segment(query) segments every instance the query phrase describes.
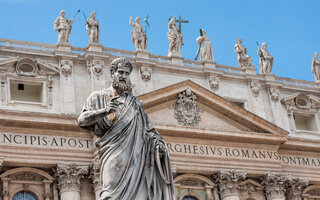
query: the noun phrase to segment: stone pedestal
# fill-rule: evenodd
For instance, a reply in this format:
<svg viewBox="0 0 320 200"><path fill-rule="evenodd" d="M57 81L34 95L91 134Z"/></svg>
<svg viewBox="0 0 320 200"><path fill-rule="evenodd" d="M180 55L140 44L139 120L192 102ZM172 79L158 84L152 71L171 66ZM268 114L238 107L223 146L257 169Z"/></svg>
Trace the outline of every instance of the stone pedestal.
<svg viewBox="0 0 320 200"><path fill-rule="evenodd" d="M58 164L55 176L58 177L58 182L59 182L58 186L60 191L60 199L63 200L80 200L80 181L84 176L84 175L88 174L88 168L83 166L78 166L75 164L67 164L69 165L62 164Z"/></svg>
<svg viewBox="0 0 320 200"><path fill-rule="evenodd" d="M275 77L277 77L273 74L264 74L266 82L267 81L275 81Z"/></svg>
<svg viewBox="0 0 320 200"><path fill-rule="evenodd" d="M216 177L215 176L217 185L218 184L221 200L240 200L240 195L239 186L240 180L244 180L246 176L246 173L242 171L238 171L232 170L234 171L219 171Z"/></svg>
<svg viewBox="0 0 320 200"><path fill-rule="evenodd" d="M243 67L242 69L244 70L245 74L256 74L256 69L253 65L253 67L247 66L249 67Z"/></svg>
<svg viewBox="0 0 320 200"><path fill-rule="evenodd" d="M213 61L201 61L201 66L205 68L209 68L214 69L216 68L216 63Z"/></svg>
<svg viewBox="0 0 320 200"><path fill-rule="evenodd" d="M87 47L86 46L86 51L98 52L102 52L103 46L101 44L97 43L89 43Z"/></svg>
<svg viewBox="0 0 320 200"><path fill-rule="evenodd" d="M71 52L72 51L71 46L72 48L72 45L68 43L57 43L56 47L56 51Z"/></svg>
<svg viewBox="0 0 320 200"><path fill-rule="evenodd" d="M169 56L170 60L170 63L176 65L182 65L183 67L183 59L184 61L183 57L177 56Z"/></svg>
<svg viewBox="0 0 320 200"><path fill-rule="evenodd" d="M148 59L150 55L151 54L147 51L143 50L137 50L136 53L135 57L140 58Z"/></svg>

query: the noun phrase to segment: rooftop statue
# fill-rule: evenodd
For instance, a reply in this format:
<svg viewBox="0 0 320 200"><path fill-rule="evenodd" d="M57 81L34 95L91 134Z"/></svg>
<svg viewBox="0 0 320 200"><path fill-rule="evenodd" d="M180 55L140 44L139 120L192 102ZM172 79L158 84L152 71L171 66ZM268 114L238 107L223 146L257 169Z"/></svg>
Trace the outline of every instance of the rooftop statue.
<svg viewBox="0 0 320 200"><path fill-rule="evenodd" d="M247 55L247 51L246 47L242 45L242 39L238 38L236 41L236 43L234 49L237 54L238 64L239 67L241 68L250 67L254 67L252 63L252 59L251 57Z"/></svg>
<svg viewBox="0 0 320 200"><path fill-rule="evenodd" d="M68 43L68 40L71 32L73 21L74 23L74 16L69 22L68 18L65 17L65 11L63 10L60 11L60 16L56 18L55 22L54 23L54 30L57 31L58 31L58 43Z"/></svg>
<svg viewBox="0 0 320 200"><path fill-rule="evenodd" d="M267 50L267 45L264 41L262 44L261 50L259 46L258 49L259 63L260 73L261 74L270 74L272 70L273 64L273 58Z"/></svg>
<svg viewBox="0 0 320 200"><path fill-rule="evenodd" d="M204 29L200 29L201 33L199 37L196 40L199 45L200 51L200 60L203 61L214 61L213 54L213 49L210 41L208 36L206 35L206 31Z"/></svg>
<svg viewBox="0 0 320 200"><path fill-rule="evenodd" d="M181 48L183 44L184 46L183 35L183 34L179 32L179 28L176 26L176 22L175 17L172 17L170 21L169 22L168 26L169 32L168 31L169 49L168 56L177 56L181 57Z"/></svg>
<svg viewBox="0 0 320 200"><path fill-rule="evenodd" d="M147 37L143 27L140 23L141 22L141 18L136 16L134 24L133 22L132 24L132 16L131 16L129 21L129 25L134 29L131 31L132 35L132 41L135 46L136 50L146 50L148 41L147 42Z"/></svg>
<svg viewBox="0 0 320 200"><path fill-rule="evenodd" d="M315 52L312 60L312 68L311 68L315 78L315 81L320 81L320 60L316 59L318 58L318 54L319 53Z"/></svg>
<svg viewBox="0 0 320 200"><path fill-rule="evenodd" d="M100 138L95 143L99 149L101 168L101 176L102 191L100 195L100 200L145 200L149 199L162 200L175 200L174 185L171 171L169 155L167 146L158 132L152 125L144 109L143 103L136 98L131 92L131 84L129 76L132 70L132 64L125 58L118 58L112 61L110 68L111 76L113 80L112 85L107 89L94 92L89 96L78 119L78 124L83 128L91 131Z"/></svg>
<svg viewBox="0 0 320 200"><path fill-rule="evenodd" d="M99 43L100 38L100 34L99 23L97 19L96 18L96 12L92 12L92 13L90 17L86 19L86 24L85 22L86 29L88 33L89 39L89 43Z"/></svg>

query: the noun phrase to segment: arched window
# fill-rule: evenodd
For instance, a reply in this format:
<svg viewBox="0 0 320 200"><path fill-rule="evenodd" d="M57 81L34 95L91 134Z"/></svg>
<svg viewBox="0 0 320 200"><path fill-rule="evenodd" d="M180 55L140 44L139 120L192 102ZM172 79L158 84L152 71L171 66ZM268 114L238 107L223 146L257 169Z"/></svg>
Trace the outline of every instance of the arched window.
<svg viewBox="0 0 320 200"><path fill-rule="evenodd" d="M22 192L19 192L14 195L12 200L37 200L37 199L34 195L30 193L25 191L20 191Z"/></svg>
<svg viewBox="0 0 320 200"><path fill-rule="evenodd" d="M199 199L193 196L185 196L185 198L184 196L182 200L197 200Z"/></svg>

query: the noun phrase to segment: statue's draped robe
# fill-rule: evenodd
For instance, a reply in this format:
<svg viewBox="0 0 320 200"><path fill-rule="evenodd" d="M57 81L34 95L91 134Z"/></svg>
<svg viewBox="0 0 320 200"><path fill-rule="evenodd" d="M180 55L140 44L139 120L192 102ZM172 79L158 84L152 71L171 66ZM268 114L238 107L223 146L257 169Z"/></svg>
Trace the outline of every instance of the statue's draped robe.
<svg viewBox="0 0 320 200"><path fill-rule="evenodd" d="M259 62L260 74L267 73L271 73L273 64L273 58L267 50L261 49L261 52L262 56L259 56Z"/></svg>
<svg viewBox="0 0 320 200"><path fill-rule="evenodd" d="M101 180L102 186L101 199L106 200L171 200L175 199L174 193L174 189L168 151L164 153L160 160L160 168L156 163L156 145L162 142L161 135L152 127L144 110L143 104L134 96L130 93L126 93L121 104L117 110L118 120L114 125L110 126L105 118L92 125L84 127L92 131L101 138L97 140L96 145L99 149L101 164ZM109 89L93 93L88 99L84 106L83 112L90 110L96 110L105 108L110 101L109 94L114 91ZM169 180L169 185L163 180Z"/></svg>
<svg viewBox="0 0 320 200"><path fill-rule="evenodd" d="M200 60L206 60L211 61L215 60L213 58L213 49L210 41L208 37L208 36L204 35L206 36L201 36L197 38L197 43L201 44L200 45Z"/></svg>
<svg viewBox="0 0 320 200"><path fill-rule="evenodd" d="M183 34L179 32L179 29L174 25L170 25L169 23L168 41L169 39L169 52L171 53L175 53L180 54L182 45L184 45L183 36Z"/></svg>

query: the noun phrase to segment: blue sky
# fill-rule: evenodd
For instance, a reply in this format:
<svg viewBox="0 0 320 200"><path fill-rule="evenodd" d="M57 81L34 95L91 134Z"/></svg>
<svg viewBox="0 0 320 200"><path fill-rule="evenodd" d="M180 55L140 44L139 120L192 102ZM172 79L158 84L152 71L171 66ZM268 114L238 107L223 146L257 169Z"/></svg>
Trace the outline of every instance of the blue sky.
<svg viewBox="0 0 320 200"><path fill-rule="evenodd" d="M168 18L173 15L177 17L181 15L183 19L189 20L189 24L182 24L185 44L182 48L182 55L187 59L194 59L198 45L195 40L199 35L199 29L204 27L213 45L215 59L217 63L226 65L237 66L236 54L233 49L236 39L240 37L248 50L248 55L253 58L253 63L258 67L259 63L257 53L256 40L260 43L267 42L269 51L274 58L274 64L272 72L278 76L314 81L313 75L311 71L311 62L314 52L320 52L320 0L205 0L201 1L181 0L161 0L157 1L145 0L112 0L93 0L89 1L75 0L0 0L0 38L4 38L55 44L57 40L57 33L53 29L53 23L62 8L66 11L66 16L70 19L79 8L82 12L76 17L69 41L75 47L85 47L88 43L88 38L84 23L83 10L89 18L91 11L97 11L97 18L100 22L101 38L101 44L108 47L120 49L135 50L134 46L131 42L130 27L128 23L130 16L143 18L146 13L150 16L149 20L151 27L147 31L149 42L148 50L153 54L167 55L168 50L167 29Z"/></svg>

